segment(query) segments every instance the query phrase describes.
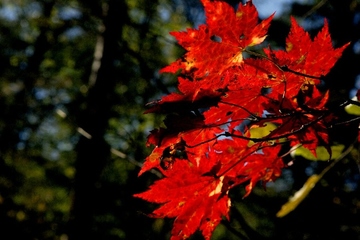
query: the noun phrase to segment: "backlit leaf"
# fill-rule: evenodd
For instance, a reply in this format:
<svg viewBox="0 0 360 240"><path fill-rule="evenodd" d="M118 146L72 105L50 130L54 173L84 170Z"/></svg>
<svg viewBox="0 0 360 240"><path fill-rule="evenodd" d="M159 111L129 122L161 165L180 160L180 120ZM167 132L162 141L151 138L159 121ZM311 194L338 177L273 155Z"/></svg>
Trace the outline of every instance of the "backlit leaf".
<svg viewBox="0 0 360 240"><path fill-rule="evenodd" d="M276 216L279 217L283 217L285 216L295 209L306 197L313 188L320 178L318 175L314 174L315 175L310 176L304 184L302 188L295 193L289 200L289 201L282 206L280 211L277 212Z"/></svg>
<svg viewBox="0 0 360 240"><path fill-rule="evenodd" d="M332 45L327 22L314 39L291 18L291 31L286 40L285 50L261 49L261 44L266 37L273 15L263 21L259 20L257 10L251 1L241 5L235 10L226 2L218 0L202 0L205 9L206 23L195 29L171 33L186 51L182 57L160 71L178 74L178 92L170 94L148 104L149 108L145 113L156 113L167 114L164 123L165 127L152 131L146 144L155 146L151 154L147 157L139 175L153 168L159 169L165 177L157 181L146 191L135 196L160 205L150 216L160 218L175 218L170 239L187 239L197 230L201 231L205 239L210 239L212 233L223 217L228 218L230 203L228 191L239 184L244 185L246 192L245 196L249 195L258 182L265 184L278 178L286 165L281 157L290 154L291 150L283 151L284 147L303 146L291 153L310 159L324 160L340 155L343 145L330 147L330 140L328 130L332 125L335 118L328 108L329 92L321 92L317 86L334 65L347 45L334 49ZM283 216L292 210L302 201L319 178L313 175L304 186L289 202L277 216ZM253 51L257 47L259 51Z"/></svg>

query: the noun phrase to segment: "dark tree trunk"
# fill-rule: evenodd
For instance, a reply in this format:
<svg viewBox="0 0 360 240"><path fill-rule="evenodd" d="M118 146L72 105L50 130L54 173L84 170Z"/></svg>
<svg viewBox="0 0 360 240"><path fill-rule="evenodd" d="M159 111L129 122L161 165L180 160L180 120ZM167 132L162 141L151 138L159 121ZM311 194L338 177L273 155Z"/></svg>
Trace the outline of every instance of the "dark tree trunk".
<svg viewBox="0 0 360 240"><path fill-rule="evenodd" d="M100 63L101 63L99 70L94 79L94 71L89 82L89 92L85 104L86 108L79 113L78 122L79 126L84 133L79 140L77 147L76 171L74 187L74 196L70 222L69 223L69 238L74 240L81 239L96 239L93 217L97 208L102 206L97 206L97 199L101 197L96 194L97 184L102 171L109 158L110 152L110 147L104 139L104 135L108 126L108 121L110 116L111 104L111 96L114 92L115 84L120 79L115 79L115 68L114 64L119 52L119 35L122 31L123 24L120 17L127 13L123 1L115 0L110 0L107 6L104 6L104 22L103 27L104 31L98 40L98 44L103 44L103 52Z"/></svg>

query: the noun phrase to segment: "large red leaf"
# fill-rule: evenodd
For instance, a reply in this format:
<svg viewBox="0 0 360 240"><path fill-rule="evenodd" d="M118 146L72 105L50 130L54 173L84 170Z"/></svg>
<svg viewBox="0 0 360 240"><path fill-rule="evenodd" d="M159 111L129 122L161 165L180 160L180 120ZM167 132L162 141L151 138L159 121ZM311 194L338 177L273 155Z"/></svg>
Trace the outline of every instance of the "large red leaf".
<svg viewBox="0 0 360 240"><path fill-rule="evenodd" d="M268 27L273 16L259 23L258 15L255 7L250 0L246 5L240 4L235 14L234 9L226 3L221 1L201 0L204 6L207 19L207 25L202 25L197 29L189 29L185 32L176 32L170 33L178 39L178 43L188 51L184 57L171 64L171 65L162 69L162 72L170 72L175 73L180 69L183 74L191 75L193 80L201 79L207 76L215 74L218 75L229 67L243 64L243 52L246 47L253 46L259 44L265 39Z"/></svg>
<svg viewBox="0 0 360 240"><path fill-rule="evenodd" d="M177 73L180 69L182 74L187 78L179 78L179 94L175 93L169 95L154 103L152 108L146 112L167 112L176 108L188 108L191 103L197 107L208 107L216 105L219 100L219 97L224 95L224 90L228 84L227 82L228 78L223 78L222 73L234 67L243 65L243 51L248 47L260 44L265 39L267 31L273 16L259 23L258 15L255 7L250 0L246 5L239 4L236 13L231 6L224 2L218 1L203 0L207 19L207 24L199 26L199 29L189 29L185 32L172 32L171 34L177 38L178 42L188 52L180 59L161 70L161 72Z"/></svg>
<svg viewBox="0 0 360 240"><path fill-rule="evenodd" d="M291 18L291 29L286 42L286 50L272 51L265 48L265 51L269 58L273 60L278 66L284 69L285 79L287 86L286 90L287 96L294 96L304 84L310 84L314 85L319 83L319 79L327 74L341 56L343 51L350 44L346 44L340 48L334 49L332 45L332 41L329 33L328 22L325 20L324 26L314 39L313 41L307 32L305 32L303 28L298 25L294 18ZM278 93L283 92L283 89L279 89Z"/></svg>
<svg viewBox="0 0 360 240"><path fill-rule="evenodd" d="M202 161L198 167L188 161L184 160L175 161L173 168L165 172L166 177L153 184L148 191L134 195L151 202L162 204L162 206L153 212L151 216L159 218L170 217L175 218L171 239L186 239L199 228L206 239L210 239L211 234L222 218L224 216L228 218L228 213L230 205L230 201L226 193L228 189L224 185L223 178L218 178L214 175L206 174L211 172L213 163L212 159L206 159L209 161Z"/></svg>

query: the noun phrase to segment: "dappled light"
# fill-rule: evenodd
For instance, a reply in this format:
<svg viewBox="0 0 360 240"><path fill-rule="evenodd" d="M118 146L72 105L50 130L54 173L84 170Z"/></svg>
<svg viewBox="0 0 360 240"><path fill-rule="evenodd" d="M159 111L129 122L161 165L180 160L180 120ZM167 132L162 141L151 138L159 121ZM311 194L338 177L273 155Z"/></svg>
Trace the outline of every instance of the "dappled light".
<svg viewBox="0 0 360 240"><path fill-rule="evenodd" d="M170 239L176 232L179 238L200 239L205 237L213 239L338 239L360 240L359 137L359 78L360 4L356 1L279 1L270 7L276 10L275 16L262 0L254 0L252 9L235 14L240 2L242 7L247 1L230 0L220 8L203 8L202 3L221 1L193 0L166 0L44 1L17 0L0 2L0 103L1 107L0 130L0 239ZM230 159L247 159L246 163ZM261 77L261 85L253 84ZM265 142L259 142L262 137L268 137ZM157 191L147 192L150 186ZM218 22L223 24L219 31Z"/></svg>

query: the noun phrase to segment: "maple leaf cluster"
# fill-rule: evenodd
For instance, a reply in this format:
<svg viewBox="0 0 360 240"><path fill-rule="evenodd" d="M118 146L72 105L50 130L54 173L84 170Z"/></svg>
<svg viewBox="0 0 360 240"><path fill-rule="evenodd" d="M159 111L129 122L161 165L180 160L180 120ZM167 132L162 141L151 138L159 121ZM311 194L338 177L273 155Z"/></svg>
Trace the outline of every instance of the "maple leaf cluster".
<svg viewBox="0 0 360 240"><path fill-rule="evenodd" d="M148 137L147 146L155 146L151 154L147 157L139 175L153 168L157 168L165 177L158 180L146 191L135 196L160 205L150 216L161 218L175 218L171 239L186 239L199 229L207 240L223 218L229 218L230 199L228 195L229 190L240 184L245 184L246 197L258 181L265 184L278 178L285 165L280 154L285 143L291 147L301 145L307 148L315 154L315 148L320 145L328 146L329 140L327 129L333 118L326 106L329 96L328 92L320 92L317 87L322 77L328 73L342 53L346 45L334 50L329 33L327 21L314 39L298 25L294 18L291 19L291 29L286 41L286 49L274 51L270 48L261 48L261 43L265 40L273 15L259 22L257 10L251 1L240 5L236 11L227 3L220 1L202 0L206 16L206 23L195 29L171 33L186 51L184 56L160 71L178 75L178 93L172 93L157 101L150 103L146 113L160 113L167 114L163 127L153 130Z"/></svg>

